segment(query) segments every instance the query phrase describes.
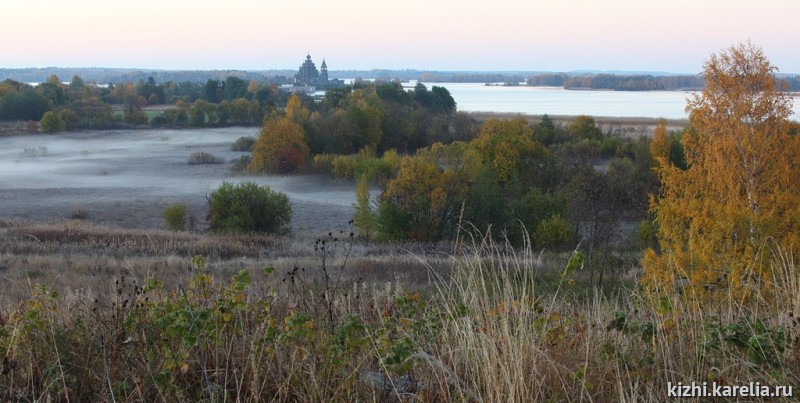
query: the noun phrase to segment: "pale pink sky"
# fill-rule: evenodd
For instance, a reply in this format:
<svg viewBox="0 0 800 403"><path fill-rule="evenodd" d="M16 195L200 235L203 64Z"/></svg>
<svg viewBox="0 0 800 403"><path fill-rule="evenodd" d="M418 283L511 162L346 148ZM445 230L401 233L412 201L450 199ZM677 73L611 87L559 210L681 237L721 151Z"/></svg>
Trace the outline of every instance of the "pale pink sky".
<svg viewBox="0 0 800 403"><path fill-rule="evenodd" d="M797 19L800 14L800 1L794 0L603 0L496 0L477 2L449 0L368 1L294 0L270 1L228 0L220 1L198 0L4 0L0 8L4 17L0 29L0 67L132 67L150 69L295 69L308 51L319 65L324 57L332 70L347 69L516 70L569 71L582 69L664 71L696 74L710 54L747 39L759 46L782 73L800 73L799 30Z"/></svg>

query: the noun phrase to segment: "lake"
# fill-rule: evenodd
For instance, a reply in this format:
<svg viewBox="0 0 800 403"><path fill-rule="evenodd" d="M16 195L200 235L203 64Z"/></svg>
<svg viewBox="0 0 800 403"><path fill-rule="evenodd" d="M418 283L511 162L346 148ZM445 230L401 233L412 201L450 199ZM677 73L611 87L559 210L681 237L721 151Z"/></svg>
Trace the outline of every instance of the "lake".
<svg viewBox="0 0 800 403"><path fill-rule="evenodd" d="M642 91L566 90L560 87L537 87L519 86L515 87L487 86L481 83L425 83L429 90L433 85L447 88L457 103L457 110L467 112L484 112L517 113L536 115L544 114L573 116L580 115L619 117L634 117L680 119L686 119L685 107L688 99L693 93L680 91ZM795 101L793 119L800 119L800 105ZM417 83L412 82L402 84L410 89Z"/></svg>

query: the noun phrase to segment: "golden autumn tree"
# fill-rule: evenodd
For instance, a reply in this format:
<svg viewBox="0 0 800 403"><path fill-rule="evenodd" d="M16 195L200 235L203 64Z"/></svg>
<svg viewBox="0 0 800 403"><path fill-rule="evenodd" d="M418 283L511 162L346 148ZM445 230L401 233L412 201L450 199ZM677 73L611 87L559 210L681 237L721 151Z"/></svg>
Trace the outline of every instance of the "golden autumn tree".
<svg viewBox="0 0 800 403"><path fill-rule="evenodd" d="M499 181L503 183L508 181L517 176L535 160L541 160L547 153L545 147L533 139L533 130L524 118L520 117L510 120L489 119L481 128L479 136L470 143L481 156L483 163L492 167L497 174Z"/></svg>
<svg viewBox="0 0 800 403"><path fill-rule="evenodd" d="M302 127L287 117L272 119L267 119L262 128L253 149L252 158L247 170L254 172L274 172L287 173L297 171L303 167L309 154L309 148L307 144L305 132Z"/></svg>
<svg viewBox="0 0 800 403"><path fill-rule="evenodd" d="M800 167L798 163L798 140L788 132L792 101L782 90L774 74L776 69L757 46L747 43L734 46L710 58L704 66L705 90L690 99L686 108L690 116L690 127L682 138L687 169L683 170L671 163L660 152L658 172L662 184L660 196L651 198L651 207L658 229L660 252L647 250L644 257L645 285L652 290L672 291L679 282L693 295L715 298L716 290L724 290L725 294L741 301L756 292L769 289L772 277L764 246L768 240L775 240L784 248L796 250L800 231Z"/></svg>
<svg viewBox="0 0 800 403"><path fill-rule="evenodd" d="M666 122L664 119L660 119L653 133L653 136L649 147L651 156L660 164L663 165L668 161L671 147L671 140L668 133ZM660 157L665 160L661 162Z"/></svg>
<svg viewBox="0 0 800 403"><path fill-rule="evenodd" d="M285 108L286 117L290 120L302 126L309 118L310 114L308 108L303 105L300 98L297 94L293 94L287 101Z"/></svg>
<svg viewBox="0 0 800 403"><path fill-rule="evenodd" d="M389 181L385 190L381 197L382 205L378 212L379 227L383 227L382 231L386 237L406 238L424 241L440 240L448 231L452 230L457 219L460 203L467 190L467 178L463 170L452 167L440 167L432 160L423 156L403 157L396 177Z"/></svg>

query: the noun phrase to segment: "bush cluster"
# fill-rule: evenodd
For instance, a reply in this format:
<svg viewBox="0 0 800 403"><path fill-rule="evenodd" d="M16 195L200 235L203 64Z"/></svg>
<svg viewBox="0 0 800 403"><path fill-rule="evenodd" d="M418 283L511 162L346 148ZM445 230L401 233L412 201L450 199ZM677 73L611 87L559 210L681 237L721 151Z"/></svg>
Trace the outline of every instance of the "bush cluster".
<svg viewBox="0 0 800 403"><path fill-rule="evenodd" d="M190 154L187 158L187 162L189 165L206 164L220 164L225 161L221 158L217 157L210 153L205 151L197 151Z"/></svg>
<svg viewBox="0 0 800 403"><path fill-rule="evenodd" d="M163 217L165 225L169 230L176 231L181 231L185 230L188 218L188 208L182 204L173 204L165 209L163 212Z"/></svg>
<svg viewBox="0 0 800 403"><path fill-rule="evenodd" d="M260 232L277 234L288 232L292 212L288 198L285 194L272 190L266 186L260 186L252 182L244 182L237 184L225 182L216 190L210 193L208 198L210 207L209 217L212 231L223 232Z"/></svg>
<svg viewBox="0 0 800 403"><path fill-rule="evenodd" d="M252 152L254 146L256 142L256 138L251 136L240 136L231 146L231 151L248 152Z"/></svg>

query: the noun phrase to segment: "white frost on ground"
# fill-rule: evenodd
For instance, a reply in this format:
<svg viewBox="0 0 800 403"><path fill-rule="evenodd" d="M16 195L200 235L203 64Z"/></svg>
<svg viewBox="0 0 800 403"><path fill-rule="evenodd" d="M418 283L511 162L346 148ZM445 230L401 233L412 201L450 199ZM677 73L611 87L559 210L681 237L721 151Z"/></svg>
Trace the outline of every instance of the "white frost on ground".
<svg viewBox="0 0 800 403"><path fill-rule="evenodd" d="M230 151L230 146L239 136L257 136L258 128L224 128L212 129L109 131L76 132L53 135L26 135L0 138L0 216L42 220L70 218L76 211L84 211L90 221L135 228L163 228L161 213L171 203L185 203L203 228L207 209L206 194L224 181L235 182L250 180L287 194L293 206L292 230L318 232L345 228L353 213L352 205L355 201L354 184L336 181L325 175L233 177L228 171L233 161L246 153ZM207 165L188 165L186 157L194 151L206 151L225 160L225 164Z"/></svg>

